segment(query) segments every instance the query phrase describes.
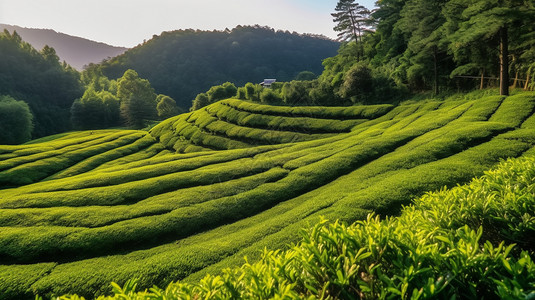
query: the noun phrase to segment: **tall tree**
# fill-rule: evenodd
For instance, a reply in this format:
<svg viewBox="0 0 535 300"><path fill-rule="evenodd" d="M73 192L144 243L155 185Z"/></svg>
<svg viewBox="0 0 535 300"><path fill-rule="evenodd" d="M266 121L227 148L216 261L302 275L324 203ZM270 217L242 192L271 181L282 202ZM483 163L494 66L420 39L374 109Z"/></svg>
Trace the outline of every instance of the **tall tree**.
<svg viewBox="0 0 535 300"><path fill-rule="evenodd" d="M138 74L134 70L128 69L118 81L118 85L117 96L121 102L120 107L121 115L125 121L126 124L134 128L142 128L146 119L155 118L157 114L156 107L156 95L148 80L140 78Z"/></svg>
<svg viewBox="0 0 535 300"><path fill-rule="evenodd" d="M433 78L433 90L436 95L439 91L439 60L443 59L445 52L442 46L441 39L443 29L441 27L445 21L441 12L446 0L408 0L400 13L400 18L394 26L408 37L407 50L410 57L409 69L407 71L409 77L418 77L425 81L426 78Z"/></svg>
<svg viewBox="0 0 535 300"><path fill-rule="evenodd" d="M349 41L353 40L361 46L358 47L357 60L359 60L363 54L362 37L365 32L371 30L370 23L370 12L367 8L352 0L339 0L335 9L336 12L331 14L336 25L333 29L338 32L338 38L342 41Z"/></svg>
<svg viewBox="0 0 535 300"><path fill-rule="evenodd" d="M517 31L525 29L526 22L532 22L535 15L533 8L533 4L529 1L519 0L451 0L446 4L445 16L449 23L449 29L456 28L450 35L449 40L451 41L450 48L453 52L460 51L464 48L470 45L478 44L487 45L481 41L490 41L496 44L499 50L500 80L500 95L509 95L509 39L510 31Z"/></svg>
<svg viewBox="0 0 535 300"><path fill-rule="evenodd" d="M374 25L375 30L370 40L371 48L370 56L373 57L372 62L376 65L396 64L397 59L403 54L407 47L406 37L395 25L400 18L400 14L407 0L382 0L376 2L377 9L376 7L371 15L371 21Z"/></svg>

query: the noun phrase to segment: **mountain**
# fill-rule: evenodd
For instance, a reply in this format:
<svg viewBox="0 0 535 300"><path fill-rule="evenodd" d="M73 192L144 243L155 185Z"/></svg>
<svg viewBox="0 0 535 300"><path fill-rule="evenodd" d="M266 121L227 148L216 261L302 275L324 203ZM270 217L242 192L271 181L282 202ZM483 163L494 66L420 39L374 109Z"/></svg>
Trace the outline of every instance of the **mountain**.
<svg viewBox="0 0 535 300"><path fill-rule="evenodd" d="M211 87L229 81L239 86L249 82L258 83L267 78L274 78L278 81L290 81L303 71L310 71L318 75L323 71L322 61L326 58L336 55L339 43L322 36L297 34L286 31L276 31L269 27L257 26L239 26L231 30L219 31L181 30L165 32L138 46L129 50L123 54L105 62L101 66L103 73L112 79L121 77L127 69L134 69L141 77L149 80L157 93L168 95L174 99L180 107L188 109L197 94L206 91Z"/></svg>
<svg viewBox="0 0 535 300"><path fill-rule="evenodd" d="M0 31L6 29L11 33L16 30L23 40L29 43L38 50L42 49L46 45L54 48L61 61L65 61L77 70L82 70L83 66L92 63L99 63L105 59L116 56L125 52L128 48L107 45L107 44L65 34L48 29L40 29L26 28L10 25L0 24Z"/></svg>
<svg viewBox="0 0 535 300"><path fill-rule="evenodd" d="M445 100L412 101L398 105L384 105L341 107L287 107L263 105L234 99L225 100L195 111L168 119L147 132L131 130L101 130L64 133L18 146L0 146L0 299L31 299L35 293L47 298L68 293L78 293L86 298L111 293L111 280L121 285L131 278L139 278L138 286L141 290L179 280L194 282L202 279L207 273L218 274L223 268L243 265L245 255L251 263L259 258L263 249L283 249L300 238L300 230L324 218L351 223L363 219L372 212L385 216L397 215L403 206L424 193L470 181L505 158L532 154L535 149L535 92L524 92L510 97L464 95ZM510 231L495 230L488 233L499 240ZM532 214L518 214L518 220L534 220ZM500 194L489 191L489 198L500 198ZM480 270L480 260L476 260L476 266L468 270ZM386 238L390 233L385 232L377 237ZM486 211L486 206L477 206L479 211ZM464 207L448 206L457 211ZM513 202L521 198L504 198Z"/></svg>

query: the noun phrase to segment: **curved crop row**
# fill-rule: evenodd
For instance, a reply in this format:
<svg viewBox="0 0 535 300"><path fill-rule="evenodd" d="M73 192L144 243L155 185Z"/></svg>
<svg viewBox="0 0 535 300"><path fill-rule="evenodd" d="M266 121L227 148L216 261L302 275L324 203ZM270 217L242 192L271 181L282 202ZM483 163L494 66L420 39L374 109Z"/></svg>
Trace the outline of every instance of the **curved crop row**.
<svg viewBox="0 0 535 300"><path fill-rule="evenodd" d="M349 132L354 126L369 120L356 118L348 120L328 119L324 119L309 117L283 116L276 116L247 112L249 111L241 111L226 104L221 102L217 102L206 109L209 114L221 120L241 126L263 129L272 129L284 131L291 131L310 134L317 133L338 133Z"/></svg>
<svg viewBox="0 0 535 300"><path fill-rule="evenodd" d="M118 131L120 132L101 136L80 144L76 144L58 149L48 150L51 148L46 148L35 154L18 156L4 161L3 165L4 170L0 171L0 187L11 186L18 186L33 183L42 180L78 163L99 154L109 151L117 151L115 149L132 143L146 136L144 144L146 145L156 142L144 132L128 131Z"/></svg>
<svg viewBox="0 0 535 300"><path fill-rule="evenodd" d="M166 120L151 130L151 134L168 147L182 153L212 149L216 150L244 148L259 145L267 145L298 142L328 137L334 134L349 132L355 126L384 115L392 109L392 105L384 105L334 108L316 107L276 107L245 102L240 100L232 99L227 99L188 114Z"/></svg>
<svg viewBox="0 0 535 300"><path fill-rule="evenodd" d="M355 125L350 132L299 142L246 147L239 149L178 154L168 150L181 141L178 132L190 125L191 113L164 121L150 133L158 139L148 144L152 136L136 131L130 132L110 131L103 135L96 131L93 138L84 142L93 153L75 158L72 153L82 153L82 149L68 143L69 136L27 146L43 150L23 152L26 146L5 148L3 154L24 153L21 157L56 151L60 144L65 153L58 153L56 158L65 162L66 167L49 173L32 183L0 190L0 299L28 298L36 293L49 296L75 292L88 297L110 292L109 282L116 281L121 284L134 277L140 277L139 287L164 286L175 280L195 281L209 273L241 264L243 255L256 260L262 247L281 248L298 240L298 229L318 221L321 216L351 222L362 219L371 212L390 215L398 213L402 205L425 192L467 181L493 166L502 159L535 153L535 129L531 109L519 112L511 122L507 113L515 103L528 104L535 100L535 94L526 93L519 97L490 97L467 101L432 101L397 106L372 119ZM8 173L23 167L30 173L34 160L3 170ZM49 156L36 162L54 165ZM80 133L73 133L73 140L81 138Z"/></svg>
<svg viewBox="0 0 535 300"><path fill-rule="evenodd" d="M235 99L228 99L226 100L220 101L221 104L226 105L238 110L252 113L256 113L266 115L297 117L306 117L322 119L336 119L340 120L351 119L373 119L383 115L392 109L395 106L387 104L362 106L338 107L310 106L306 107L298 107L278 106L264 105L251 102L247 102Z"/></svg>
<svg viewBox="0 0 535 300"><path fill-rule="evenodd" d="M303 234L302 242L286 251L264 251L260 261L252 264L247 263L238 268L224 270L222 276L210 275L195 283L172 282L166 289L154 288L150 291L136 292L136 280L128 281L123 288L113 283L113 296L106 299L120 299L131 297L138 299L176 299L199 298L229 299L270 298L302 299L311 297L315 299L347 298L476 298L527 299L535 295L535 263L527 250L533 250L535 231L535 157L507 161L466 185L424 195L412 205L404 208L400 216L381 220L371 214L366 219L347 226L338 222L330 223L324 220ZM67 296L65 300L78 298ZM515 245L520 240L521 246Z"/></svg>

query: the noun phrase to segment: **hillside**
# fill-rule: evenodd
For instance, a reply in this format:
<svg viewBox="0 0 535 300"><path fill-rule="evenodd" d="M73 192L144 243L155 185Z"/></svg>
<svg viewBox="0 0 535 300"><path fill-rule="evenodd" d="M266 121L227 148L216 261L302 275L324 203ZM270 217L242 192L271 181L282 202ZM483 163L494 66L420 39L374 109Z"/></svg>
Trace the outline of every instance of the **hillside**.
<svg viewBox="0 0 535 300"><path fill-rule="evenodd" d="M141 77L149 80L157 93L168 95L177 101L180 107L188 109L196 95L207 90L212 86L221 84L228 81L240 86L248 82L258 83L267 78L275 78L279 81L290 81L303 71L311 71L318 75L323 71L322 59L336 55L340 44L324 37L277 31L266 27L239 26L231 30L221 31L180 30L164 32L160 35L155 35L143 44L129 50L123 54L103 63L100 67L110 79L120 78L127 69L134 69Z"/></svg>
<svg viewBox="0 0 535 300"><path fill-rule="evenodd" d="M125 52L128 48L111 46L104 43L92 41L87 39L73 36L47 29L26 28L18 26L4 24L0 24L0 32L6 29L11 33L16 32L21 36L23 40L29 43L35 48L39 50L47 45L55 49L61 61L65 61L74 68L80 71L86 65L93 63L99 63L105 59L117 56Z"/></svg>
<svg viewBox="0 0 535 300"><path fill-rule="evenodd" d="M453 98L443 101L410 102L397 106L388 105L335 108L265 106L232 99L210 105L198 111L168 119L148 132L115 130L76 132L54 136L25 145L0 147L0 227L0 299L31 298L33 293L44 295L75 293L87 296L109 292L111 280L122 284L131 278L140 278L139 288L147 288L155 284L162 287L175 280L195 281L210 273L218 273L223 267L242 265L244 256L256 261L264 247L271 249L283 248L299 239L299 229L317 223L322 217L350 222L364 219L370 211L385 215L399 214L402 205L425 192L466 182L493 166L502 159L535 153L535 93L521 93L510 97L490 96L474 99Z"/></svg>
<svg viewBox="0 0 535 300"><path fill-rule="evenodd" d="M122 287L113 282L113 295L104 299L170 300L190 299L356 299L411 299L531 299L535 294L535 265L530 252L535 246L535 198L533 194L535 187L535 156L509 159L468 184L425 194L403 209L401 215L382 219L372 213L365 219L349 225L324 219L309 229L303 230L301 242L287 250L263 251L261 259L254 263L245 262L241 267L224 269L221 274L210 274L201 280L192 282L174 282L165 287L154 287L149 290L137 290L137 279L128 280ZM79 300L78 295L66 295L62 300Z"/></svg>
<svg viewBox="0 0 535 300"><path fill-rule="evenodd" d="M0 96L8 95L17 100L26 102L29 106L33 115L34 128L31 137L36 138L70 130L70 108L74 100L82 96L85 90L80 81L80 74L71 67L60 62L54 48L46 47L39 51L23 40L19 34L4 32L0 32ZM5 123L0 125L5 130L9 130L10 123ZM0 138L0 143L7 143L7 142Z"/></svg>

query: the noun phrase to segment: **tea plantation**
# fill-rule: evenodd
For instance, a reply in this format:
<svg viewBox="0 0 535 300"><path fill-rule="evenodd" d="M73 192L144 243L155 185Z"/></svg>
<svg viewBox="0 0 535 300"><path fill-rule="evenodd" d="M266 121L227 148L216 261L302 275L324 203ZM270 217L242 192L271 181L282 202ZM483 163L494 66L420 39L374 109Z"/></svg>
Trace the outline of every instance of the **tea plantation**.
<svg viewBox="0 0 535 300"><path fill-rule="evenodd" d="M110 294L112 280L120 285L137 277L137 288L142 290L156 285L163 287L174 281L197 282L208 274L220 274L222 269L242 265L244 255L251 262L271 257L272 253L262 255L262 249L283 249L300 240L300 229L314 226L323 218L350 223L366 219L370 213L386 216L400 214L402 207L426 192L467 182L491 168L504 158L535 155L535 93L520 93L510 97L488 96L470 100L452 98L445 101L425 101L393 105L341 107L275 107L228 99L196 111L163 121L149 132L128 130L107 130L75 132L53 136L20 146L0 146L0 299L32 298L38 294L46 297L74 293L87 297ZM311 282L311 293L295 294L299 296L314 295L324 287ZM446 197L438 196L420 205L431 206ZM384 222L411 222L411 218L404 216L401 220ZM383 221L368 219L369 226ZM326 225L318 225L317 231L326 230ZM403 281L395 287L403 288Z"/></svg>

